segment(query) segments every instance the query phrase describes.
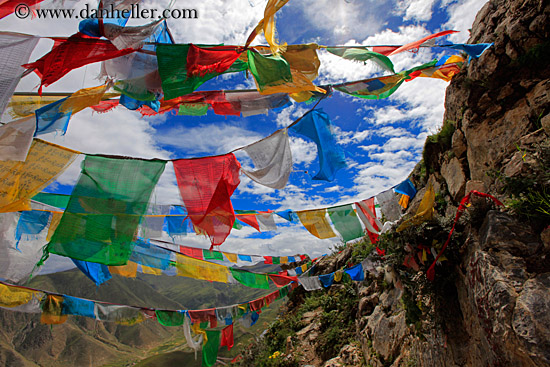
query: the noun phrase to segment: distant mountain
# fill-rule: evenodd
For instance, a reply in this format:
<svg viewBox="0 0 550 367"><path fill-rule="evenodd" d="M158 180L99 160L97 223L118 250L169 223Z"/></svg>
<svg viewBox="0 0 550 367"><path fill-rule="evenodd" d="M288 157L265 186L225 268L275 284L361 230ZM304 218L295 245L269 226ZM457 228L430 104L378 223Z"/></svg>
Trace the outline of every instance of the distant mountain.
<svg viewBox="0 0 550 367"><path fill-rule="evenodd" d="M181 327L164 327L154 320L149 320L133 326L124 326L113 323L99 322L86 317L70 316L68 321L60 325L44 325L40 323L40 314L26 314L0 309L0 365L13 367L24 366L122 366L131 365L152 355L161 355L175 351L182 355L182 347L185 343ZM269 291L248 288L244 286L205 282L188 278L146 275L141 274L136 278L126 278L114 275L112 279L98 287L78 270L75 269L63 272L38 276L32 279L28 286L33 288L101 301L146 307L170 309L196 309L228 305L244 302L257 298L268 293ZM262 327L263 316L255 328Z"/></svg>

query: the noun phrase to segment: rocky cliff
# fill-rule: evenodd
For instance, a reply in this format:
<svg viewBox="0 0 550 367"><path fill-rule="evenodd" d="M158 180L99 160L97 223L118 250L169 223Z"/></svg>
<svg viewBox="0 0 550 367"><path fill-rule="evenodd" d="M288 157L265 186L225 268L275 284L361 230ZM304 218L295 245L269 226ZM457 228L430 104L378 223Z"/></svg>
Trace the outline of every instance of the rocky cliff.
<svg viewBox="0 0 550 367"><path fill-rule="evenodd" d="M265 338L244 351L242 365L275 366L550 366L550 173L550 46L550 4L543 0L491 0L480 11L472 28L469 43L494 42L494 46L484 53L480 59L464 67L447 88L443 126L439 134L428 137L421 162L410 176L420 188L404 217L414 215L429 182L436 190L436 212L433 220L399 233L391 231L381 236L379 246L388 252L384 259L372 254L373 247L365 240L350 246L322 261L317 268L318 274L332 272L349 263L356 263L367 255L380 262L379 273L360 283L346 282L334 285L328 291L298 292L292 295L285 314L268 330ZM489 200L476 198L459 221L444 260L436 268L436 276L433 282L426 280L426 270L434 259L422 253L427 248L439 249L446 239L460 201L471 190L489 193L505 203L505 208L498 208ZM403 261L411 256L417 260L412 263Z"/></svg>

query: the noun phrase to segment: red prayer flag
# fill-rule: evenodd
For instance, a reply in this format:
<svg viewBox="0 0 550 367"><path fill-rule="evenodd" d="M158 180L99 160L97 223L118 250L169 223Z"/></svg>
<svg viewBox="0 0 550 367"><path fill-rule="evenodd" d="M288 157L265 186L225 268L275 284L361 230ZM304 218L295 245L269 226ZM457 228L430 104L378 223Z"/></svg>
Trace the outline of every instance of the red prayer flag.
<svg viewBox="0 0 550 367"><path fill-rule="evenodd" d="M236 46L219 46L203 48L190 44L187 56L187 76L204 76L210 73L223 73L238 59L242 52L238 52Z"/></svg>
<svg viewBox="0 0 550 367"><path fill-rule="evenodd" d="M240 165L232 152L226 155L193 159L180 159L173 162L179 190L190 219L195 226L208 235L211 241L212 247L221 245L230 233L235 219L235 215L230 198L240 182L239 175Z"/></svg>
<svg viewBox="0 0 550 367"><path fill-rule="evenodd" d="M250 310L258 312L258 313L261 312L261 309L264 305L264 299L262 296L262 298L252 301L249 302L250 308Z"/></svg>
<svg viewBox="0 0 550 367"><path fill-rule="evenodd" d="M217 320L216 315L215 308L210 308L212 309L196 310L189 310L188 313L190 317L193 324L198 323L210 321L210 323L213 319Z"/></svg>
<svg viewBox="0 0 550 367"><path fill-rule="evenodd" d="M256 215L252 214L245 215L241 214L239 214L238 217L239 220L247 224L248 224L257 230L260 231L260 227L256 217Z"/></svg>
<svg viewBox="0 0 550 367"><path fill-rule="evenodd" d="M41 79L39 94L41 94L43 86L48 86L61 78L72 70L86 65L92 63L106 60L126 55L135 51L134 49L127 49L119 50L109 41L89 37L81 33L77 33L65 40L57 39L51 51L33 63L21 65L29 70L33 69Z"/></svg>
<svg viewBox="0 0 550 367"><path fill-rule="evenodd" d="M271 293L265 296L265 305L267 306L276 301L280 294L279 290L276 291Z"/></svg>
<svg viewBox="0 0 550 367"><path fill-rule="evenodd" d="M264 258L264 264L273 264L273 260L272 256L263 256Z"/></svg>
<svg viewBox="0 0 550 367"><path fill-rule="evenodd" d="M193 258L197 259L204 260L203 254L203 250L199 248L188 247L186 246L180 245L180 253Z"/></svg>
<svg viewBox="0 0 550 367"><path fill-rule="evenodd" d="M444 36L453 33L457 33L458 31L451 30L448 30L440 32L428 36L423 38L420 40L413 42L407 44L397 48L385 56L390 56L401 52L417 48L427 41L431 39ZM379 51L374 51L377 52Z"/></svg>
<svg viewBox="0 0 550 367"><path fill-rule="evenodd" d="M91 107L95 112L102 113L108 112L119 105L119 100L117 99L110 99L112 100L107 100L101 101L98 105L92 106Z"/></svg>
<svg viewBox="0 0 550 367"><path fill-rule="evenodd" d="M8 0L6 1L0 1L0 19L1 19L14 12L17 6L21 4L26 5L28 8L21 10L29 11L33 11L28 9L44 0ZM19 14L27 16L26 12L24 13Z"/></svg>
<svg viewBox="0 0 550 367"><path fill-rule="evenodd" d="M221 341L220 346L227 346L228 350L232 350L230 349L234 346L233 325L232 323L231 325L229 325L223 329L222 328Z"/></svg>
<svg viewBox="0 0 550 367"><path fill-rule="evenodd" d="M295 281L297 282L298 280L296 276L293 277L280 274L279 275L275 274L268 274L269 277L274 283L278 288L285 286L290 283L290 282Z"/></svg>
<svg viewBox="0 0 550 367"><path fill-rule="evenodd" d="M380 231L380 229L376 223L376 220L360 205L356 204L357 208L361 208L360 209L368 220L369 222L375 230ZM374 197L371 197L371 198L361 201L365 204L372 214L376 215L375 205L374 201ZM367 229L367 233L370 239L373 244L377 243L379 235L368 230L368 227Z"/></svg>

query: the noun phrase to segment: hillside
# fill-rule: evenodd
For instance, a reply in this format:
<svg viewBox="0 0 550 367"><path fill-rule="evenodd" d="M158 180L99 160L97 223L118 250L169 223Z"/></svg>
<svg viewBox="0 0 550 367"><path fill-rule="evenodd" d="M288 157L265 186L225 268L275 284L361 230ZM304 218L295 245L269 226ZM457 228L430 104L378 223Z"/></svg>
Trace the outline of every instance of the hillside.
<svg viewBox="0 0 550 367"><path fill-rule="evenodd" d="M326 290L307 292L300 288L292 294L284 314L272 325L263 339L243 351L242 366L393 366L550 366L550 175L550 76L548 40L550 35L550 6L547 1L527 0L491 0L480 11L472 28L469 43L495 43L480 59L464 66L447 88L444 119L440 132L426 139L422 160L410 176L419 190L404 216L409 219L415 214L429 185L435 189L435 211L433 219L396 233L395 227L380 237L378 246L386 251L385 257L378 256L367 239L345 246L319 264L316 274L326 274L369 257L380 266L362 282L353 282L346 278ZM428 281L426 274L434 259L430 249L440 250L447 239L461 201L472 190L493 195L505 204L504 209L491 200L473 195L457 225L451 240L435 270L435 281Z"/></svg>
<svg viewBox="0 0 550 367"><path fill-rule="evenodd" d="M181 328L171 328L160 325L156 320L148 320L137 325L129 326L98 322L85 317L71 316L64 324L48 326L40 323L40 315L20 313L0 309L0 322L3 326L0 335L0 365L11 366L122 366L139 361L153 355L162 354L177 350L177 357L192 358L194 365L200 365L200 356L195 363L193 354L185 352L185 340ZM256 298L268 292L237 285L210 283L182 277L175 277L140 275L134 279L115 276L99 288L79 271L75 269L64 272L34 277L28 285L34 288L102 301L139 306L170 309L196 309L233 304ZM241 340L250 338L251 333L259 334L264 324L274 318L281 300L261 316L259 323L249 330L240 330L235 332L236 344Z"/></svg>

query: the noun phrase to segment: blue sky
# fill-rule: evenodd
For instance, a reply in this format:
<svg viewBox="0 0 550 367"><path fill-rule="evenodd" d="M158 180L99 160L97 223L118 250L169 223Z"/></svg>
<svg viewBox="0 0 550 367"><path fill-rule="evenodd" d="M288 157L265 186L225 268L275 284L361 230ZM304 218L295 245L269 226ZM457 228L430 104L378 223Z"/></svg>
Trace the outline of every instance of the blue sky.
<svg viewBox="0 0 550 367"><path fill-rule="evenodd" d="M274 190L254 183L242 174L241 184L233 196L233 204L236 209L274 210L319 208L368 198L404 180L420 158L423 144L427 135L437 131L443 119L446 82L437 79L419 78L403 85L394 95L382 101L362 100L336 92L318 106L328 113L334 125L338 141L346 152L348 168L340 171L332 182L310 180L318 167L316 148L313 143L291 133L291 146L294 162L294 171L285 190ZM209 111L207 116L197 117L167 115L142 118L139 113L120 108L103 115L84 110L72 118L66 136L45 136L46 140L85 152L126 155L148 158L187 158L225 153L258 140L289 124L312 106L302 103L265 115L238 118L218 116ZM279 40L291 44L314 42L323 45L349 45L404 44L445 29L454 29L462 32L437 41L466 42L475 15L485 2L478 0L400 0L388 1L366 0L292 0L277 14L277 27ZM173 7L198 9L199 19L169 20L169 26L177 42L243 44L251 30L262 17L266 0L205 0L198 5L195 1L177 0ZM297 224L278 222L280 230L259 235L250 226L233 232L221 249L237 252L280 255L307 253L314 257L326 252L338 239L318 240ZM321 62L320 74L315 83L320 84L358 80L384 74L373 65L355 63L319 50ZM47 36L67 36L77 31L78 21L21 20L10 16L0 21L2 29ZM99 63L73 71L44 91L73 92L81 88L99 85ZM154 195L154 202L160 204L181 204L172 168L168 165ZM417 54L407 52L391 57L397 72L442 56L429 49L422 49ZM254 88L253 80L240 74L221 77L204 84L199 90ZM80 162L75 162L50 189L68 193L78 178ZM18 87L18 91L36 91L39 80L34 75L24 78ZM52 42L43 38L33 54L32 61L49 51ZM199 236L190 236L181 241L185 245L207 247L209 242ZM142 0L143 7L162 8L169 6L170 0ZM65 1L77 10L85 5L85 1ZM244 166L251 164L243 154L236 154ZM266 44L261 36L253 44ZM51 6L52 0L45 0L42 7Z"/></svg>

